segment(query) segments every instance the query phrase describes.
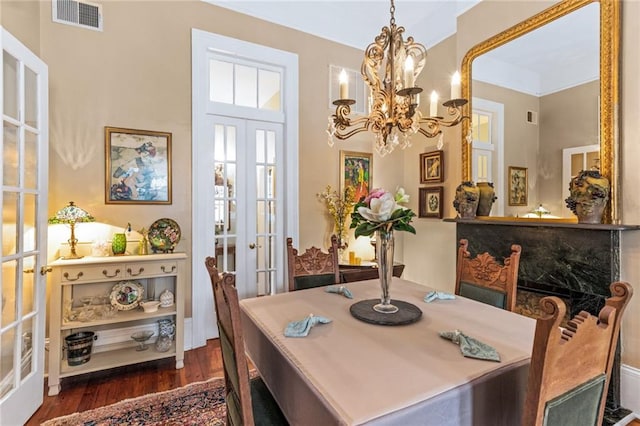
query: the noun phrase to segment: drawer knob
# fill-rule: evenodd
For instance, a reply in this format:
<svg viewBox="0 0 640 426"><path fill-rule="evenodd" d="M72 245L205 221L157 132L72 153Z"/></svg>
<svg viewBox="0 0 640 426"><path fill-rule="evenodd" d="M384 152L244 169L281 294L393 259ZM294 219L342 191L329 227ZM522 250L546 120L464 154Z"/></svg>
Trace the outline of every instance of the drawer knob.
<svg viewBox="0 0 640 426"><path fill-rule="evenodd" d="M108 272L106 269L102 271L103 275L108 278L116 277L120 272L119 268L118 270L117 268L114 273L111 275L110 276Z"/></svg>
<svg viewBox="0 0 640 426"><path fill-rule="evenodd" d="M75 278L72 278L70 277L68 272L65 272L63 275L63 277L69 281L75 281L79 279L83 276L83 272L78 272L78 273Z"/></svg>
<svg viewBox="0 0 640 426"><path fill-rule="evenodd" d="M171 266L169 270L169 268L162 265L161 268L162 271L166 273L170 273L175 271L176 270L176 266L174 265Z"/></svg>

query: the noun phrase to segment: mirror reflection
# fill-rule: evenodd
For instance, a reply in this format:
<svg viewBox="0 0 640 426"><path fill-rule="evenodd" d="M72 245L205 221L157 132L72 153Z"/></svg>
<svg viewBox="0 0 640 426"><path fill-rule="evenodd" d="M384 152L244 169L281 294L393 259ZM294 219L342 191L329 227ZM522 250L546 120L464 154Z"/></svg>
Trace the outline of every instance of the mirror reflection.
<svg viewBox="0 0 640 426"><path fill-rule="evenodd" d="M606 176L612 171L611 151L613 142L611 109L614 100L600 97L602 86L610 93L617 87L617 74L613 76L608 65L617 51L600 40L601 7L611 7L604 3L583 1L578 8L567 10L566 5L556 6L476 46L468 52L463 61L463 97L471 99L468 112L472 119L472 125L463 132L463 170L463 179L478 182L493 182L498 198L491 212L492 216L547 218L575 218L565 204L570 179L581 170L598 169ZM618 30L617 24L603 18L605 33ZM604 222L609 222L613 216L610 211ZM601 80L601 71L607 71ZM600 154L604 145L605 155Z"/></svg>

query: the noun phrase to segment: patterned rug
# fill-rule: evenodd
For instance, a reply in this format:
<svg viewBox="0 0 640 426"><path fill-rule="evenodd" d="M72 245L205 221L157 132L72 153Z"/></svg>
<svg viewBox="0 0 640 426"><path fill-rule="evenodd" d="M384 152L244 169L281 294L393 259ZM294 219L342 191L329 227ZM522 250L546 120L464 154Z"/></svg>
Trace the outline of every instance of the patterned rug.
<svg viewBox="0 0 640 426"><path fill-rule="evenodd" d="M210 425L221 426L225 424L226 408L224 396L224 378L215 378L202 382L193 383L181 388L125 400L114 404L83 412L56 418L45 422L43 426L73 426L77 425L90 426L123 425Z"/></svg>

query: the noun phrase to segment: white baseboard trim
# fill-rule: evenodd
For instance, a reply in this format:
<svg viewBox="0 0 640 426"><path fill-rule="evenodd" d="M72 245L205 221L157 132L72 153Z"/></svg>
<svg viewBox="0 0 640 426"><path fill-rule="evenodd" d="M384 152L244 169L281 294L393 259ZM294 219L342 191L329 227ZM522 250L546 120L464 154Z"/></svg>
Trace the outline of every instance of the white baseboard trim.
<svg viewBox="0 0 640 426"><path fill-rule="evenodd" d="M637 391L640 389L640 369L629 366L623 364L621 367L621 406L636 413L640 413L640 392Z"/></svg>

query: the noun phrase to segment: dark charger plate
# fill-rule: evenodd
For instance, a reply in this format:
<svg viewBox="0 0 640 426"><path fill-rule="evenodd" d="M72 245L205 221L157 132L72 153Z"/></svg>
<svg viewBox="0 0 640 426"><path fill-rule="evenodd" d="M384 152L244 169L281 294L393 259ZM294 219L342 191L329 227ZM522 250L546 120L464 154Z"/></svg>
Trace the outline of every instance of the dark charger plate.
<svg viewBox="0 0 640 426"><path fill-rule="evenodd" d="M365 322L378 325L405 325L413 323L419 320L422 315L422 311L416 306L410 303L398 300L391 300L391 303L400 309L394 313L380 313L374 310L373 306L380 303L380 299L367 299L353 304L350 308L350 312L353 317Z"/></svg>

